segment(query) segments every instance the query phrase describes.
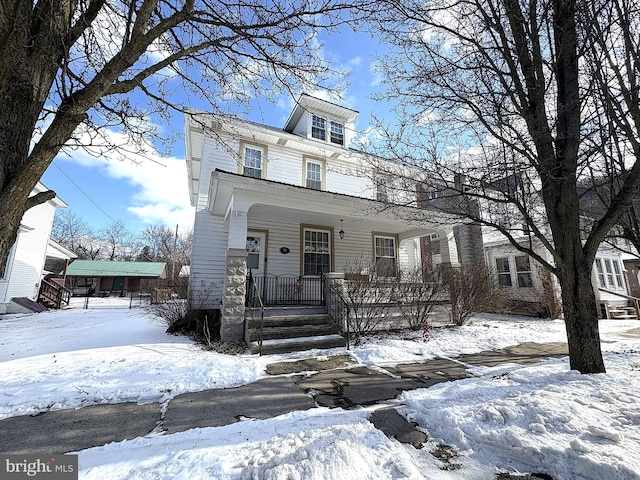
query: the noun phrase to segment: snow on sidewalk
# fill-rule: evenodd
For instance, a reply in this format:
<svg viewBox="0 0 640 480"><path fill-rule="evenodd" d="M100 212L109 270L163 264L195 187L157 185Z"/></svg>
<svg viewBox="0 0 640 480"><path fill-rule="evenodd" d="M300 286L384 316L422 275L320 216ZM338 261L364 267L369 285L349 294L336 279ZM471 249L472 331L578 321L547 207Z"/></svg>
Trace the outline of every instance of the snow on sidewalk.
<svg viewBox="0 0 640 480"><path fill-rule="evenodd" d="M491 479L499 469L549 473L557 480L640 479L640 353L638 337L625 337L622 332L640 326L637 321L602 321L601 330L608 374L583 376L569 370L567 360L557 359L530 366L512 365L473 369L480 376L402 394L402 412L427 431L432 441L421 451L387 438L368 421L369 410L314 409L265 420L248 420L224 427L196 429L170 435L152 435L82 451L80 455L80 478L118 479L201 478L324 479L328 478ZM266 363L304 358L308 353L262 357L248 355L228 356L202 350L182 338L169 336L149 317L130 310L67 310L36 315L0 317L0 414L3 418L51 409L72 408L97 403L164 401L179 393L247 384L265 376ZM437 355L453 356L504 347L527 341L565 341L563 322L484 315L463 328L432 329L432 341L420 341L417 333L374 338L348 352L366 366L381 366L422 361ZM440 470L443 464L428 453L439 440L460 449L459 470Z"/></svg>

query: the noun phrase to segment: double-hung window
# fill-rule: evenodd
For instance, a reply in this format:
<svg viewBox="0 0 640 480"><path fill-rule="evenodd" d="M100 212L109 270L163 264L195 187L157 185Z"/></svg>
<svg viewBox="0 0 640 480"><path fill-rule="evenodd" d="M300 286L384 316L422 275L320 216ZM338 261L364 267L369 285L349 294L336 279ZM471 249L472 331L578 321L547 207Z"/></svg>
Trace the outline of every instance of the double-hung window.
<svg viewBox="0 0 640 480"><path fill-rule="evenodd" d="M251 146L244 146L243 171L243 175L248 177L259 178L263 178L263 160L264 152L262 148Z"/></svg>
<svg viewBox="0 0 640 480"><path fill-rule="evenodd" d="M614 258L596 258L595 262L598 284L601 288L616 290L614 289L624 289L624 283L622 271L619 261Z"/></svg>
<svg viewBox="0 0 640 480"><path fill-rule="evenodd" d="M512 286L511 273L509 261L509 257L501 257L495 259L497 278L498 276L498 284L501 286Z"/></svg>
<svg viewBox="0 0 640 480"><path fill-rule="evenodd" d="M331 143L340 145L344 145L344 129L343 124L337 122L331 121L330 124L330 139Z"/></svg>
<svg viewBox="0 0 640 480"><path fill-rule="evenodd" d="M312 129L311 127L312 138L318 139L326 142L326 122L324 118L314 115L312 117Z"/></svg>
<svg viewBox="0 0 640 480"><path fill-rule="evenodd" d="M322 190L322 163L316 161L306 160L306 187L311 189Z"/></svg>
<svg viewBox="0 0 640 480"><path fill-rule="evenodd" d="M304 228L303 233L303 248L304 256L303 275L317 275L331 271L331 231L318 229Z"/></svg>
<svg viewBox="0 0 640 480"><path fill-rule="evenodd" d="M530 263L530 259L526 254L521 256L516 256L515 259L517 282L518 287L523 288L533 287L532 279L532 275Z"/></svg>
<svg viewBox="0 0 640 480"><path fill-rule="evenodd" d="M396 238L391 236L375 236L374 239L375 266L377 275L383 277L389 277L396 276L397 271L396 267L397 263L396 246Z"/></svg>

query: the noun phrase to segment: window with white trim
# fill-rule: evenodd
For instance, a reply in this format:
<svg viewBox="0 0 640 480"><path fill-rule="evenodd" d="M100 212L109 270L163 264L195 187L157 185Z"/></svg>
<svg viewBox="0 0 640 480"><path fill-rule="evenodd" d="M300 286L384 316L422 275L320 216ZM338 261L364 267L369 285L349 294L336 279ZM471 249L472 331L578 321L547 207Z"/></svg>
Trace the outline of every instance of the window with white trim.
<svg viewBox="0 0 640 480"><path fill-rule="evenodd" d="M326 122L324 118L314 115L312 117L312 123L311 134L312 138L318 139L326 142Z"/></svg>
<svg viewBox="0 0 640 480"><path fill-rule="evenodd" d="M515 262L517 282L517 286L520 288L528 288L533 286L532 278L532 274L529 256L525 255L515 256Z"/></svg>
<svg viewBox="0 0 640 480"><path fill-rule="evenodd" d="M396 238L391 236L374 236L374 243L375 267L377 275L384 277L389 277L396 276L397 272L396 265L397 265Z"/></svg>
<svg viewBox="0 0 640 480"><path fill-rule="evenodd" d="M322 163L316 161L306 160L306 187L318 190L322 190Z"/></svg>
<svg viewBox="0 0 640 480"><path fill-rule="evenodd" d="M501 257L495 259L497 277L498 279L498 284L501 286L512 286L511 273L509 259L508 257Z"/></svg>
<svg viewBox="0 0 640 480"><path fill-rule="evenodd" d="M261 148L253 146L244 146L243 165L243 175L248 177L259 178L263 178L263 162L264 152Z"/></svg>
<svg viewBox="0 0 640 480"><path fill-rule="evenodd" d="M330 272L331 268L331 231L317 229L305 228L303 231L303 275L318 275L322 273Z"/></svg>
<svg viewBox="0 0 640 480"><path fill-rule="evenodd" d="M619 260L615 258L595 258L595 264L597 276L598 286L605 289L614 290L624 290L625 287L623 275Z"/></svg>
<svg viewBox="0 0 640 480"><path fill-rule="evenodd" d="M342 123L331 121L330 124L330 139L331 143L340 145L344 145L344 127Z"/></svg>

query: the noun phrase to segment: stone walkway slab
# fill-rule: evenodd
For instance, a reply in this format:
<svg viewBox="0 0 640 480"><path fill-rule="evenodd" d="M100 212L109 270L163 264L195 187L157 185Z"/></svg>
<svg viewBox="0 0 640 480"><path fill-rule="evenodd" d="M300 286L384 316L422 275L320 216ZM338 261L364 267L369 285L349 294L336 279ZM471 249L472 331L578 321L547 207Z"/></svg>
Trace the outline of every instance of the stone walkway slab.
<svg viewBox="0 0 640 480"><path fill-rule="evenodd" d="M75 410L50 411L34 416L11 417L0 421L0 451L4 454L30 454L37 455L62 454L146 435L154 429L161 418L159 403L140 405L133 403L121 403L90 406Z"/></svg>
<svg viewBox="0 0 640 480"><path fill-rule="evenodd" d="M291 378L300 389L313 395L317 405L332 408L336 407L349 408L359 405L369 405L393 399L403 391L419 388L419 386L415 381L395 378L389 375L372 370L365 367L356 367L322 372L307 376L295 376Z"/></svg>
<svg viewBox="0 0 640 480"><path fill-rule="evenodd" d="M260 380L254 383L234 388L209 390L179 395L170 401L163 424L163 429L170 433L185 431L193 428L214 427L227 425L240 421L242 417L260 419L270 418L293 411L310 409L316 406L311 397L301 392L299 388L289 379L285 377L275 377Z"/></svg>
<svg viewBox="0 0 640 480"><path fill-rule="evenodd" d="M409 422L392 407L384 407L373 412L369 418L370 422L389 437L394 438L402 443L410 444L416 448L421 448L428 439L426 434L416 429L417 424Z"/></svg>
<svg viewBox="0 0 640 480"><path fill-rule="evenodd" d="M469 355L461 355L455 359L474 366L488 366L490 367L505 363L530 364L540 362L553 357L563 357L568 355L568 347L566 343L557 342L540 344L530 342L526 342L518 345L507 347L503 349L481 352Z"/></svg>

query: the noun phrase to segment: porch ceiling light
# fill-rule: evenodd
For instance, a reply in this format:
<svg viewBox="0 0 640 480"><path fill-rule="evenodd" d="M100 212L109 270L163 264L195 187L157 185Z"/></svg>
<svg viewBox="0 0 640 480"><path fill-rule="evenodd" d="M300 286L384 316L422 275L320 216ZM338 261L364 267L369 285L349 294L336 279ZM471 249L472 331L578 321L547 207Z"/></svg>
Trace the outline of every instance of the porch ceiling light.
<svg viewBox="0 0 640 480"><path fill-rule="evenodd" d="M340 220L341 224L341 228L339 232L339 235L340 239L344 239L345 233L343 229L342 228L342 224L343 220L342 219Z"/></svg>

